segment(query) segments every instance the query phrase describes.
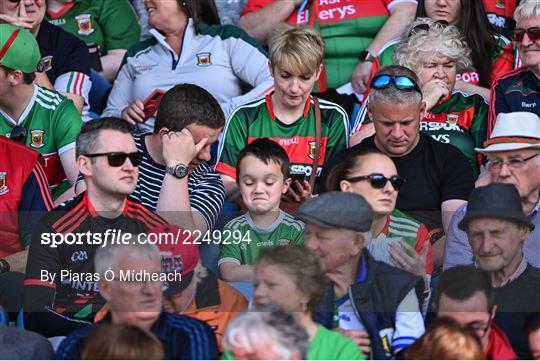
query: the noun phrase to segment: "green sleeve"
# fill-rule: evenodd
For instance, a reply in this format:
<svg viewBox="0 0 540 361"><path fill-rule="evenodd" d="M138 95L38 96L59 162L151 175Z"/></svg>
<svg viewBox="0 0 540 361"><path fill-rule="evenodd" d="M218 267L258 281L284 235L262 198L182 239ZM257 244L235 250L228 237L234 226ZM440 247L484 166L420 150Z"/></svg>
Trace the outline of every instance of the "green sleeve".
<svg viewBox="0 0 540 361"><path fill-rule="evenodd" d="M236 163L240 151L247 145L248 137L248 121L245 113L241 109L233 113L224 131L218 162L215 170L236 180Z"/></svg>
<svg viewBox="0 0 540 361"><path fill-rule="evenodd" d="M329 128L328 130L326 151L325 156L325 163L331 159L332 159L339 153L347 147L348 141L348 117L344 111L335 111L331 113L333 118L328 124Z"/></svg>
<svg viewBox="0 0 540 361"><path fill-rule="evenodd" d="M128 0L104 0L100 19L100 23L103 32L105 47L107 52L116 49L128 49L134 45L139 41L140 31L140 26L137 20L134 10Z"/></svg>
<svg viewBox="0 0 540 361"><path fill-rule="evenodd" d="M338 359L343 360L366 360L365 356L358 346L352 341L348 342L348 343L344 344L342 348L339 352L339 354Z"/></svg>
<svg viewBox="0 0 540 361"><path fill-rule="evenodd" d="M304 243L305 233L303 229L301 232L297 232L294 236L293 240L292 238L292 243L295 244L302 244Z"/></svg>
<svg viewBox="0 0 540 361"><path fill-rule="evenodd" d="M65 146L75 142L83 123L80 114L77 110L72 101L68 99L64 99L58 106L54 113L53 127L55 143L58 150Z"/></svg>
<svg viewBox="0 0 540 361"><path fill-rule="evenodd" d="M487 104L486 104L481 96L477 96L475 100L475 112L471 126L470 130L474 137L475 142L475 146L479 148L483 148L483 144L487 139L487 123L488 111L489 109Z"/></svg>
<svg viewBox="0 0 540 361"><path fill-rule="evenodd" d="M221 360L234 360L234 359L231 353L230 353L226 351L222 354Z"/></svg>
<svg viewBox="0 0 540 361"><path fill-rule="evenodd" d="M243 264L242 259L242 255L241 250L239 244L234 244L234 242L228 242L220 245L220 250L218 260L218 262L225 258L229 258L236 259L241 264ZM237 228L230 227L230 222L222 229L222 234L232 233ZM232 222L235 220L231 221Z"/></svg>

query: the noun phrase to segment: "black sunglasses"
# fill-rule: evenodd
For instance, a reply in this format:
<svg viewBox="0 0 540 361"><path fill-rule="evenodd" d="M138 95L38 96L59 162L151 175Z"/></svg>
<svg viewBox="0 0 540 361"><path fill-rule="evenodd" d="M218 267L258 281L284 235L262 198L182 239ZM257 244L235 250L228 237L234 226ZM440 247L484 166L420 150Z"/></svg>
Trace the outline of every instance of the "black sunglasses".
<svg viewBox="0 0 540 361"><path fill-rule="evenodd" d="M364 176L358 176L345 179L350 182L356 182L364 180L369 180L372 187L376 189L381 189L385 187L389 180L395 190L398 191L403 187L405 183L405 179L400 177L396 175L387 178L383 175L378 173L368 175Z"/></svg>
<svg viewBox="0 0 540 361"><path fill-rule="evenodd" d="M408 38L413 35L420 32L420 31L424 31L428 32L431 28L431 25L427 23L420 23L412 28L408 34L407 37ZM443 28L447 27L449 24L447 21L443 20L439 20L434 22L433 26L435 27L439 26Z"/></svg>
<svg viewBox="0 0 540 361"><path fill-rule="evenodd" d="M521 42L523 40L525 33L527 34L530 39L530 40L535 41L539 39L540 39L540 28L538 27L531 27L533 28L525 29L516 29L512 32L512 36L513 40L517 42Z"/></svg>
<svg viewBox="0 0 540 361"><path fill-rule="evenodd" d="M7 0L11 3L18 3L22 0Z"/></svg>
<svg viewBox="0 0 540 361"><path fill-rule="evenodd" d="M401 76L381 74L374 77L371 81L370 86L376 89L384 89L388 87L392 84L398 89L406 91L416 91L422 94L421 90L416 81L409 77L405 76Z"/></svg>
<svg viewBox="0 0 540 361"><path fill-rule="evenodd" d="M110 152L106 153L83 154L81 154L88 157L92 157L107 156L108 164L112 167L118 167L122 166L125 162L127 158L129 158L133 166L137 167L141 164L143 156L142 153L136 152L131 153L117 152Z"/></svg>
<svg viewBox="0 0 540 361"><path fill-rule="evenodd" d="M26 143L26 141L28 133L27 129L21 126L15 126L11 131L9 137L11 140L24 144Z"/></svg>

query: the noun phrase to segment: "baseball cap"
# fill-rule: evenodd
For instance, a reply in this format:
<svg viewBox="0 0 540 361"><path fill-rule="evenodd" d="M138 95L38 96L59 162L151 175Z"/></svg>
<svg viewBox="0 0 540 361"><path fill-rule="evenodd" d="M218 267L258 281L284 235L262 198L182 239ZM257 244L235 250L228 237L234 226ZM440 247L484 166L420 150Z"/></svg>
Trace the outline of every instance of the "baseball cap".
<svg viewBox="0 0 540 361"><path fill-rule="evenodd" d="M27 30L23 28L9 24L0 24L0 65L16 70L20 70L24 73L33 73L36 71L41 58L39 47L37 42L33 35Z"/></svg>
<svg viewBox="0 0 540 361"><path fill-rule="evenodd" d="M162 262L162 273L177 273L181 274L181 280L169 281L166 282L164 294L168 296L181 292L189 286L193 278L195 269L198 264L200 257L198 246L191 243L188 233L174 225L165 225L150 229L147 233L156 235L149 238L159 240L156 244L160 251Z"/></svg>

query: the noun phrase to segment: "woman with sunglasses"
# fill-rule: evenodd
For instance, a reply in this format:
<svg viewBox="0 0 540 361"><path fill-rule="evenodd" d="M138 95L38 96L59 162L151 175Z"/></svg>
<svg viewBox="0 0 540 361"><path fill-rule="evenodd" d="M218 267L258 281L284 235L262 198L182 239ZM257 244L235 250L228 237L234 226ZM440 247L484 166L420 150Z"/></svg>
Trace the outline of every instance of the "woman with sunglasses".
<svg viewBox="0 0 540 361"><path fill-rule="evenodd" d="M417 15L417 20L421 18L429 18L442 26L450 24L458 28L471 50L471 63L467 68L461 69L457 76L455 89L470 94L481 94L485 99L489 99L491 84L502 75L514 69L514 51L512 43L504 36L496 34L489 22L481 0L418 0ZM404 41L412 33L420 31L428 31L432 23L422 22L415 22L414 26L407 29L401 39L396 39L386 44L382 49L375 62L374 70L379 67L393 64L392 55L397 44Z"/></svg>
<svg viewBox="0 0 540 361"><path fill-rule="evenodd" d="M471 65L470 50L456 27L451 25L442 25L428 18L420 18L411 24L407 30L410 35L402 40L396 47L393 56L394 63L412 69L418 77L423 99L426 104L426 112L420 123L420 131L428 134L440 142L451 144L460 150L468 159L475 176L479 174L480 159L474 150L475 147L482 147L487 137L487 121L488 107L483 97L476 94L468 95L455 89L458 73ZM383 76L371 79L371 87L380 88L388 87L390 80ZM359 130L365 122L366 115L357 119L353 133ZM360 142L364 136L365 131L351 137L351 144ZM429 25L429 30L413 30L421 24ZM414 86L404 82L403 86L409 85L414 90ZM394 79L394 84L399 85Z"/></svg>
<svg viewBox="0 0 540 361"><path fill-rule="evenodd" d="M135 45L129 50L112 88L103 116L121 117L144 131L153 131L156 110L162 95L176 84L183 83L190 83L201 86L217 99L225 114L229 114L238 106L252 100L267 92L272 85L267 56L264 50L243 31L235 27L219 25L219 19L213 1L189 0L143 0L149 15L149 24L154 28L150 31L153 39ZM246 84L253 89L245 94L244 89Z"/></svg>
<svg viewBox="0 0 540 361"><path fill-rule="evenodd" d="M327 186L329 190L351 192L358 194L364 197L374 210L374 216L371 228L372 240L366 246L372 256L377 260L382 261L420 276L424 278L427 291L429 288L430 276L433 270L431 251L430 235L425 225L395 208L398 192L405 184L405 179L399 177L395 166L391 158L375 150L363 150L351 154L342 162L332 169L327 179Z"/></svg>

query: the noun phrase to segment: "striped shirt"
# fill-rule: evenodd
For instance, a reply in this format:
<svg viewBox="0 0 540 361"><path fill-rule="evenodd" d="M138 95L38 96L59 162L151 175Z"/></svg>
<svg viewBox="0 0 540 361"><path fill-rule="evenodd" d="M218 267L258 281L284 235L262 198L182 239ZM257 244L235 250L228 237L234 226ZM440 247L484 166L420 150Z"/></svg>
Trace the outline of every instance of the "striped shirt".
<svg viewBox="0 0 540 361"><path fill-rule="evenodd" d="M209 230L212 229L218 217L224 202L224 187L220 177L207 163L201 163L188 177L188 189L191 208L199 212L203 217ZM155 162L151 157L146 146L144 139L148 134L134 135L137 150L143 154L143 160L139 168L139 176L135 191L131 196L153 211L156 210L160 193L166 172L166 167Z"/></svg>

